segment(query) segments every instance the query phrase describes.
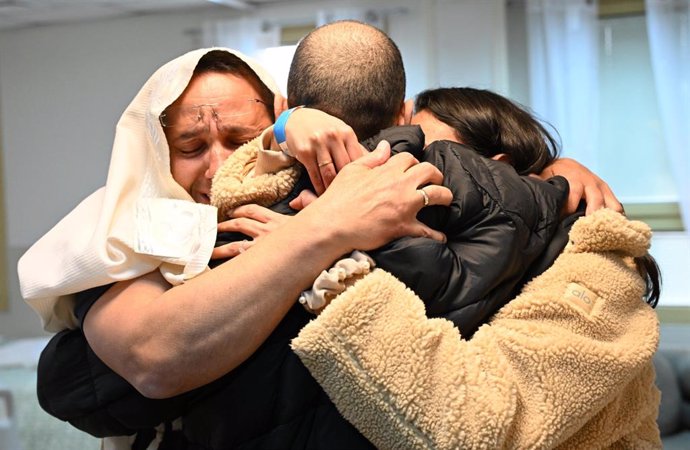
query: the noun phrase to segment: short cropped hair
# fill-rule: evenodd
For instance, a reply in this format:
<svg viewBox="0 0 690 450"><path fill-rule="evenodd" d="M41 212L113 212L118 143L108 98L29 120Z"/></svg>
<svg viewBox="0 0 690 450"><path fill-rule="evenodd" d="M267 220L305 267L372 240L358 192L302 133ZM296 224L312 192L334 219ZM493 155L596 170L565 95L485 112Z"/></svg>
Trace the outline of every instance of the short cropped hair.
<svg viewBox="0 0 690 450"><path fill-rule="evenodd" d="M360 22L348 20L335 22L320 27L308 34L298 45L290 68L287 86L288 102L289 106L305 105L328 113L339 118L352 127L360 140L371 137L382 129L393 125L403 105L405 92L405 74L401 55L397 46L385 33L374 27Z"/></svg>

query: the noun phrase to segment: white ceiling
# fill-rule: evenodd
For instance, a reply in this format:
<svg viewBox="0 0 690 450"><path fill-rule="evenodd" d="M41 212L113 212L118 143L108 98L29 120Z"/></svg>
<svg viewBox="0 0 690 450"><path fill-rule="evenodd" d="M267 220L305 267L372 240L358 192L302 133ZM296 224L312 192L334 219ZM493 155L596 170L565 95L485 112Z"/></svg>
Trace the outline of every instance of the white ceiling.
<svg viewBox="0 0 690 450"><path fill-rule="evenodd" d="M93 19L196 8L204 8L221 5L238 10L251 10L262 4L274 3L287 0L0 0L0 29L19 28L31 26L80 21Z"/></svg>

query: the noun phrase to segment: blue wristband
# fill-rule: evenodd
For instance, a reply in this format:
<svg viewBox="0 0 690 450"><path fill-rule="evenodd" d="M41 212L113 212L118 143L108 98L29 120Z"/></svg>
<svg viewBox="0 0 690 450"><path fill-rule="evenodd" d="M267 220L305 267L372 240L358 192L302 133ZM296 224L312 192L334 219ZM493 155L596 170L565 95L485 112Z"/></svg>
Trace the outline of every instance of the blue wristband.
<svg viewBox="0 0 690 450"><path fill-rule="evenodd" d="M297 106L284 111L279 115L279 116L275 123L273 132L275 137L276 141L283 152L289 156L294 157L289 151L286 140L285 126L289 117L295 110L304 107L302 106Z"/></svg>

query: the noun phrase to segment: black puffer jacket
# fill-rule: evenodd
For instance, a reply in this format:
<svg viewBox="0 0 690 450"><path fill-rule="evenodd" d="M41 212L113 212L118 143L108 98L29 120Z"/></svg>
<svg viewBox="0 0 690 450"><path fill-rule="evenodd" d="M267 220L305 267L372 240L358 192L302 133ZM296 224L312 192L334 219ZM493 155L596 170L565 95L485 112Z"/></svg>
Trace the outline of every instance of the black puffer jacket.
<svg viewBox="0 0 690 450"><path fill-rule="evenodd" d="M568 183L563 177L555 177L546 182L528 176L518 176L513 168L507 164L482 157L470 148L448 141L433 142L424 152L415 152L418 160L428 162L440 169L444 176L443 184L452 190L453 198L450 207L428 207L420 212L419 219L430 227L445 232L447 244L423 238L406 238L395 241L378 250L370 253L380 267L393 274L414 291L425 303L428 316L447 318L455 323L464 338L468 338L501 307L517 294L524 283L523 279L529 268L543 253L558 227L560 210L568 194ZM423 140L423 135L416 138Z"/></svg>
<svg viewBox="0 0 690 450"><path fill-rule="evenodd" d="M39 395L46 410L84 430L100 436L133 433L158 421L183 416L183 430L178 433L170 433L166 444L189 449L361 449L374 448L339 413L290 348L290 341L312 317L296 304L264 344L238 368L210 385L172 399L146 400L95 358L79 329L58 334L42 357L39 369ZM558 225L558 214L568 186L562 178L546 183L519 176L507 165L482 158L463 146L448 142L438 142L422 153L423 136L418 128L405 128L385 132L383 137L391 141L396 149L402 148L442 169L455 198L450 208L430 207L420 212L420 220L448 235L448 245L421 238L404 238L370 253L381 267L394 274L416 291L425 302L430 314L452 319L464 336L469 336L511 297L520 286L529 265L539 257ZM75 377L75 366L70 364L70 354L89 355L79 369L86 375ZM302 178L291 198L309 183ZM93 392L84 393L85 380L90 378ZM60 386L62 398L54 399L55 386ZM284 213L288 199L275 207ZM104 392L118 391L118 395L104 396ZM233 240L242 236L226 235L222 237ZM96 301L98 294L80 304ZM136 421L130 411L137 411Z"/></svg>
<svg viewBox="0 0 690 450"><path fill-rule="evenodd" d="M458 326L464 336L470 336L514 295L530 265L542 254L558 226L560 209L567 195L567 182L559 177L547 183L528 177L519 177L509 165L483 158L469 148L450 142L437 142L422 152L423 136L417 126L387 130L381 137L391 141L396 151L411 151L419 160L430 162L444 173L444 184L454 192L451 207L429 207L420 212L420 220L447 235L447 244L424 238L404 238L369 253L381 268L389 271L414 290L425 301L429 315L449 318ZM192 448L313 449L355 449L372 447L337 411L288 346L290 341L309 317L303 314L293 308L266 345L236 371L240 374L226 387L186 415L184 428L188 438L202 445ZM379 141L365 143L371 148Z"/></svg>

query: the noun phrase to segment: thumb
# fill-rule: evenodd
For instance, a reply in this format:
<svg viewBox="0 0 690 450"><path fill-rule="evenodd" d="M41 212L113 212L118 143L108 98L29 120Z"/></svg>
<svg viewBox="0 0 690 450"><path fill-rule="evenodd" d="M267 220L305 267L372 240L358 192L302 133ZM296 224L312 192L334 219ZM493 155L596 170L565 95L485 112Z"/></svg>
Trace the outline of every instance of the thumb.
<svg viewBox="0 0 690 450"><path fill-rule="evenodd" d="M311 191L306 189L301 191L299 195L294 199L289 202L289 206L295 210L299 211L305 208L314 201L318 197Z"/></svg>
<svg viewBox="0 0 690 450"><path fill-rule="evenodd" d="M391 148L389 142L385 140L381 140L378 144L375 149L371 152L367 154L356 160L353 164L360 164L365 166L369 168L373 168L379 166L383 164L390 158L391 154Z"/></svg>

